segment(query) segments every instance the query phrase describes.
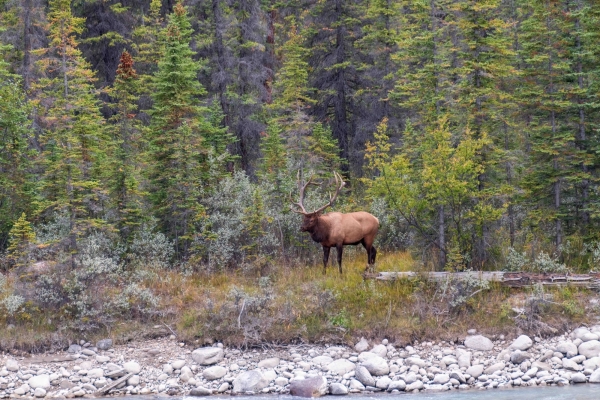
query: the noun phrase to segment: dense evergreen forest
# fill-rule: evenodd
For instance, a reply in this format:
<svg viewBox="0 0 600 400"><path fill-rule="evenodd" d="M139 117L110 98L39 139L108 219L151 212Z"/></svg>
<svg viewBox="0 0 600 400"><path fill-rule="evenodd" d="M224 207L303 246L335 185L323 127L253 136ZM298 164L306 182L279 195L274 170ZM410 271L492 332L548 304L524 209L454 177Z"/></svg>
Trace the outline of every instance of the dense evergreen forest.
<svg viewBox="0 0 600 400"><path fill-rule="evenodd" d="M323 185L309 189L308 206L320 206L331 188L334 171L340 171L348 182L335 210L369 210L381 220L378 248L412 250L427 265L440 269L522 268L527 265L592 269L600 260L599 230L600 204L600 4L590 0L297 0L0 0L0 257L3 270L48 260L67 269L83 265L95 274L123 264L138 263L207 271L315 261L321 254L299 230L300 219L289 210L289 193L296 190L296 177L314 174Z"/></svg>

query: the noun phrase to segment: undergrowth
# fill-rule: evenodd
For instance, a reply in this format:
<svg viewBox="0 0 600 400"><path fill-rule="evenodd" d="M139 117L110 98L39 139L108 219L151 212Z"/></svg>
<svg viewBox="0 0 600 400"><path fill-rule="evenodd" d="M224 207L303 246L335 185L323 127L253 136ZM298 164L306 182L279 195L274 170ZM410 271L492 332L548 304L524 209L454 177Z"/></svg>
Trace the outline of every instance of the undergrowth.
<svg viewBox="0 0 600 400"><path fill-rule="evenodd" d="M493 282L482 282L473 277L439 283L420 278L391 281L364 280L363 275L365 260L364 251L349 249L345 252L343 276L329 265L326 276L322 272L322 266L284 266L273 264L261 269L209 273L200 271L185 274L176 269L124 271L116 267L85 296L77 307L88 307L87 319L73 317L73 305L60 298L48 306L15 293L10 278L0 280L0 301L5 304L0 313L0 326L6 326L0 341L0 347L33 350L65 347L70 341L84 337L89 341L108 336L118 341L135 340L143 337L176 334L180 340L195 343L219 341L236 346L251 346L264 343L317 342L352 343L357 337L386 338L402 343L428 339L457 340L464 336L467 329L474 328L489 335L526 332L542 335L587 321L598 311L590 300L595 295L587 290L569 287L545 289L543 294L521 289L510 289ZM419 270L419 266L407 252L381 253L378 259L377 271L398 271ZM55 279L80 281L87 277L49 274ZM123 277L134 280L118 289L113 285ZM99 273L90 261L90 273Z"/></svg>

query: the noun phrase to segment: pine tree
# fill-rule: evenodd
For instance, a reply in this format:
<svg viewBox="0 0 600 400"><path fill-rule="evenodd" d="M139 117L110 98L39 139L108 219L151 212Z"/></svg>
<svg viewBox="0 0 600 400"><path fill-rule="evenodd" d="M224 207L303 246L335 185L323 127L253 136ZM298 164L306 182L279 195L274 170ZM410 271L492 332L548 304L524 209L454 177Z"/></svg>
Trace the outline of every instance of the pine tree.
<svg viewBox="0 0 600 400"><path fill-rule="evenodd" d="M209 151L204 143L205 138L213 138L223 130L215 126L205 117L206 109L197 105L199 98L207 93L197 80L199 64L193 60L193 52L190 47L192 28L185 8L180 1L174 8L174 12L168 16L168 24L164 33L164 52L159 63L159 68L154 80L154 103L151 113L152 118L149 151L151 165L149 170L150 190L150 198L154 206L154 214L158 218L161 230L175 240L180 257L186 258L195 233L196 227L205 212L200 201L203 183L202 179L207 173L207 165L201 161L206 159Z"/></svg>
<svg viewBox="0 0 600 400"><path fill-rule="evenodd" d="M261 138L260 149L263 156L259 170L259 175L261 179L273 185L275 193L279 195L279 200L283 201L287 191L287 188L285 184L289 177L289 173L287 167L287 155L285 143L281 135L282 129L276 124L272 123L267 128L267 130Z"/></svg>
<svg viewBox="0 0 600 400"><path fill-rule="evenodd" d="M242 246L242 249L248 253L253 259L257 259L261 253L261 249L260 245L261 239L266 233L266 227L268 220L264 208L263 196L257 188L252 195L252 205L244 210L244 215L243 220L245 234L250 238L250 242L246 245Z"/></svg>
<svg viewBox="0 0 600 400"><path fill-rule="evenodd" d="M46 215L50 212L66 211L70 219L69 247L73 255L77 247L77 237L86 233L89 229L103 225L102 217L103 207L100 201L105 195L104 186L101 180L104 170L105 150L109 147L93 84L95 80L93 72L77 47L76 35L83 31L84 19L73 16L69 0L52 0L49 5L48 24L50 43L49 47L36 51L40 57L37 65L44 75L33 87L39 118L45 131L43 139L44 150L41 163L45 169L41 179L39 208Z"/></svg>
<svg viewBox="0 0 600 400"><path fill-rule="evenodd" d="M35 234L29 222L26 218L26 214L22 213L21 217L15 222L9 233L9 246L7 250L8 257L13 260L15 266L19 267L22 266L26 266L30 257L31 246L35 240Z"/></svg>
<svg viewBox="0 0 600 400"><path fill-rule="evenodd" d="M158 63L161 57L162 49L161 31L164 27L164 21L160 14L161 10L161 0L150 0L150 6L149 15L143 16L143 23L135 28L132 33L134 45L137 68L142 84L142 88L149 92L152 89L150 84L153 74L155 74L158 68Z"/></svg>
<svg viewBox="0 0 600 400"><path fill-rule="evenodd" d="M0 249L6 248L6 243L11 226L21 212L33 212L32 204L34 195L34 184L31 172L31 160L35 154L28 149L28 142L32 136L31 123L29 116L31 108L21 87L21 81L17 76L7 71L8 64L1 58L2 49L0 47L0 134L2 138L0 142ZM6 46L6 51L10 50L10 46Z"/></svg>
<svg viewBox="0 0 600 400"><path fill-rule="evenodd" d="M331 129L319 123L315 123L313 128L308 147L308 160L312 170L321 177L333 177L333 172L341 169L343 161L338 154L339 147L337 141L333 138Z"/></svg>
<svg viewBox="0 0 600 400"><path fill-rule="evenodd" d="M549 222L553 227L554 244L558 250L565 234L563 223L568 212L565 202L566 194L572 190L571 185L576 158L575 137L576 132L572 129L568 111L571 106L570 101L563 95L574 89L572 79L565 79L570 71L570 62L565 44L566 26L567 22L560 3L545 1L536 1L523 6L528 13L528 18L522 22L521 43L521 56L525 65L523 72L527 83L519 88L519 99L528 113L530 121L526 127L529 145L531 150L529 163L523 184L531 211L530 218L545 230Z"/></svg>
<svg viewBox="0 0 600 400"><path fill-rule="evenodd" d="M116 226L125 240L130 237L133 231L143 220L143 207L142 202L143 194L140 187L140 176L139 167L142 162L140 158L145 142L143 126L137 116L138 109L137 105L138 95L140 91L139 78L134 68L133 57L126 50L122 53L111 94L116 102L115 113L111 119L113 125L110 130L112 134L111 157L110 167L106 170L106 178L109 183L109 193L116 216Z"/></svg>

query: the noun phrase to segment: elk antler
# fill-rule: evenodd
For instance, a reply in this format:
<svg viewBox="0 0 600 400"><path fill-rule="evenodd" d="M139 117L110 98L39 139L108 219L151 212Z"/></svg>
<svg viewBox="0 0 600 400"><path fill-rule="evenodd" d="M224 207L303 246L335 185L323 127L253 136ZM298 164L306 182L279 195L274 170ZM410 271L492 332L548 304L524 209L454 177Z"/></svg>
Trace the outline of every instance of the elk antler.
<svg viewBox="0 0 600 400"><path fill-rule="evenodd" d="M298 171L297 176L297 183L300 193L299 202L297 203L293 202L292 194L290 191L290 200L293 204L289 206L293 212L306 215L306 214L310 214L306 210L303 204L304 199L305 195L305 190L310 184L317 185L316 183L312 182L313 177L312 173L307 183L302 185L300 178L300 171ZM299 207L301 210L294 210L294 205Z"/></svg>
<svg viewBox="0 0 600 400"><path fill-rule="evenodd" d="M337 198L340 191L345 185L346 184L338 173L334 171L334 175L336 183L336 191L334 195L332 196L330 192L329 196L330 198L328 203L325 205L314 211L312 212L314 213L318 213L322 211L333 204Z"/></svg>

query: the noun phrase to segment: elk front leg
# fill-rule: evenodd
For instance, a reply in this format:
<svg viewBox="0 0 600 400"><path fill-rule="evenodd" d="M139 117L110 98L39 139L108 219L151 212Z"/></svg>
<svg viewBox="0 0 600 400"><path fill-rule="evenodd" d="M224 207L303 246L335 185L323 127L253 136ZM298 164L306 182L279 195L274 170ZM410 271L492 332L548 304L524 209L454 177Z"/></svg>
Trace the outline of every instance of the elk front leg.
<svg viewBox="0 0 600 400"><path fill-rule="evenodd" d="M336 246L338 262L339 273L342 274L342 261L343 245L338 245Z"/></svg>
<svg viewBox="0 0 600 400"><path fill-rule="evenodd" d="M330 247L327 247L323 246L323 263L324 267L323 272L324 276L326 273L326 269L329 257L330 251Z"/></svg>

